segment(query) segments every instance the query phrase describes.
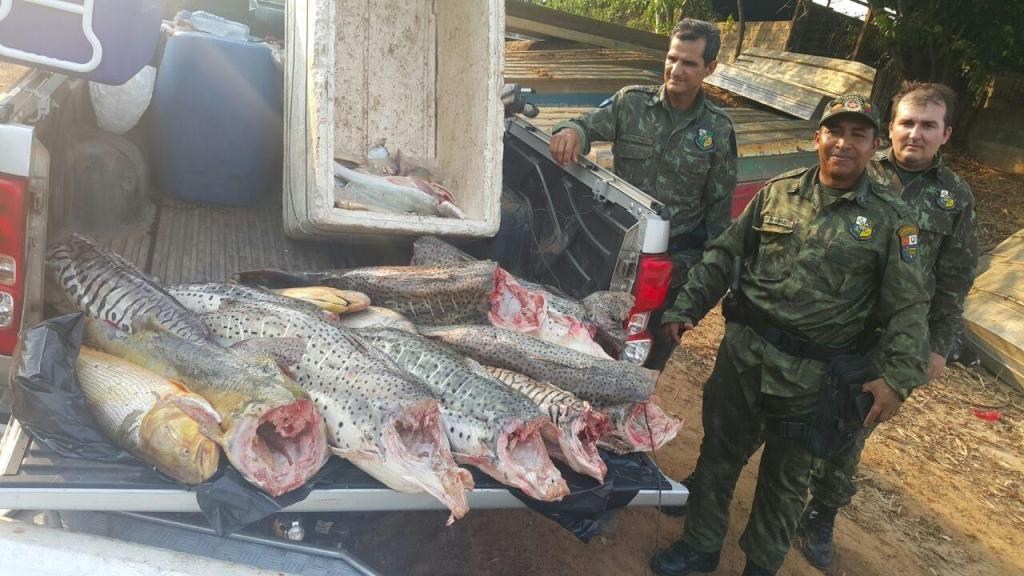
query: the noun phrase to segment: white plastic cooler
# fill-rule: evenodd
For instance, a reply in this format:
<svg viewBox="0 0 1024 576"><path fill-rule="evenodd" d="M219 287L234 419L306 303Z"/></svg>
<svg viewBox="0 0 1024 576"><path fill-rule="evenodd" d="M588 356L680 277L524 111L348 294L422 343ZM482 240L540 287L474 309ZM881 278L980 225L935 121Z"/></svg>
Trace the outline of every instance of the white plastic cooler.
<svg viewBox="0 0 1024 576"><path fill-rule="evenodd" d="M291 237L317 239L358 236L435 234L440 236L493 237L499 227L503 123L499 91L502 83L504 9L502 0L410 0L399 3L386 0L308 0L289 3L286 34L284 212L286 231ZM389 149L400 149L402 156L423 159L435 166L434 179L450 190L468 219L344 210L334 207L333 160L338 157L363 161L368 150L383 137Z"/></svg>

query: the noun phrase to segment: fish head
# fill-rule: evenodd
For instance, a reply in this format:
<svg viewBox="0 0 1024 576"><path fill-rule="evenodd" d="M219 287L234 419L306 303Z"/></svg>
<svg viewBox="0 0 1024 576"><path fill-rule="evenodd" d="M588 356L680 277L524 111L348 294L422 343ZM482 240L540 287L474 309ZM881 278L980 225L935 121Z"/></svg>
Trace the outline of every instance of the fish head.
<svg viewBox="0 0 1024 576"><path fill-rule="evenodd" d="M173 403L166 402L157 404L143 419L140 429L140 447L154 462L158 470L177 480L186 484L199 484L213 475L218 470L220 451L218 444L204 433L204 426Z"/></svg>
<svg viewBox="0 0 1024 576"><path fill-rule="evenodd" d="M540 430L547 422L547 418L538 418L528 423L509 422L504 426L497 442L497 461L493 468L484 471L505 483L516 487L532 498L543 501L559 501L570 493L568 485L552 462L548 453Z"/></svg>
<svg viewBox="0 0 1024 576"><path fill-rule="evenodd" d="M606 410L614 424L601 440L599 444L618 453L625 453L643 451L651 451L659 449L676 436L683 425L682 421L667 414L658 406L653 398L649 401L620 405Z"/></svg>

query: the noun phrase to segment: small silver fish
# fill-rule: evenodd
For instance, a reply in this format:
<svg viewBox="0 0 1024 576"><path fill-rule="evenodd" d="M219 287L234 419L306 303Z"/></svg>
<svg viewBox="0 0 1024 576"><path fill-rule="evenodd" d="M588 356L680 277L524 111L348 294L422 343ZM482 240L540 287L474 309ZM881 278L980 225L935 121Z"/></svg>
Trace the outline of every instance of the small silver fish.
<svg viewBox="0 0 1024 576"><path fill-rule="evenodd" d="M379 176L352 170L337 162L334 166L335 185L335 206L347 209L359 209L377 212L394 213L411 213L465 219L466 215L456 205L451 193L438 184L407 176Z"/></svg>

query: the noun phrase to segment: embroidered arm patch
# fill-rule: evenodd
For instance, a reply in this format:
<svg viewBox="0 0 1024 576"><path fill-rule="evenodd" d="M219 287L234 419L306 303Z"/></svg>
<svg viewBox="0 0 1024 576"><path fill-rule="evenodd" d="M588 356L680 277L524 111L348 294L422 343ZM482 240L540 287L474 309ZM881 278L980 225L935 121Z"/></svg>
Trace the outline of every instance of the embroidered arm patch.
<svg viewBox="0 0 1024 576"><path fill-rule="evenodd" d="M907 262L913 262L918 254L919 240L919 231L917 225L906 225L899 228L897 232L900 240L900 250L901 258Z"/></svg>

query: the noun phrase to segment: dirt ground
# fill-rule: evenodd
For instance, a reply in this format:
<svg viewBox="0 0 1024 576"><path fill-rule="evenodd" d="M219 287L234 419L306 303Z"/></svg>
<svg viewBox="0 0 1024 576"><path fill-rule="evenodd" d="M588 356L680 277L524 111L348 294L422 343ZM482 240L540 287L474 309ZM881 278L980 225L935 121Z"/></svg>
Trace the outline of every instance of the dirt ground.
<svg viewBox="0 0 1024 576"><path fill-rule="evenodd" d="M870 439L858 477L859 494L837 520L837 559L828 576L1002 576L1024 572L1024 395L981 369L953 365L941 378L914 394L894 420L878 429ZM575 575L601 576L646 575L648 557L680 536L682 522L651 509L625 509L603 534L586 545L554 523L529 510L475 510L450 528L444 528L445 512L364 514L355 517L347 542L349 550L385 574L432 575ZM659 380L657 392L666 411L687 421L682 433L654 456L669 477L681 479L693 469L700 445L700 387L710 372L724 325L716 310L686 339ZM966 157L950 155L952 167L969 180L977 196L982 245L987 249L1024 225L1024 178L996 171ZM757 455L740 477L733 505L733 518L718 575L739 574L746 559L736 543L749 513L757 471ZM822 574L793 549L779 574L790 576L813 576ZM981 419L975 411L999 413L997 422Z"/></svg>

